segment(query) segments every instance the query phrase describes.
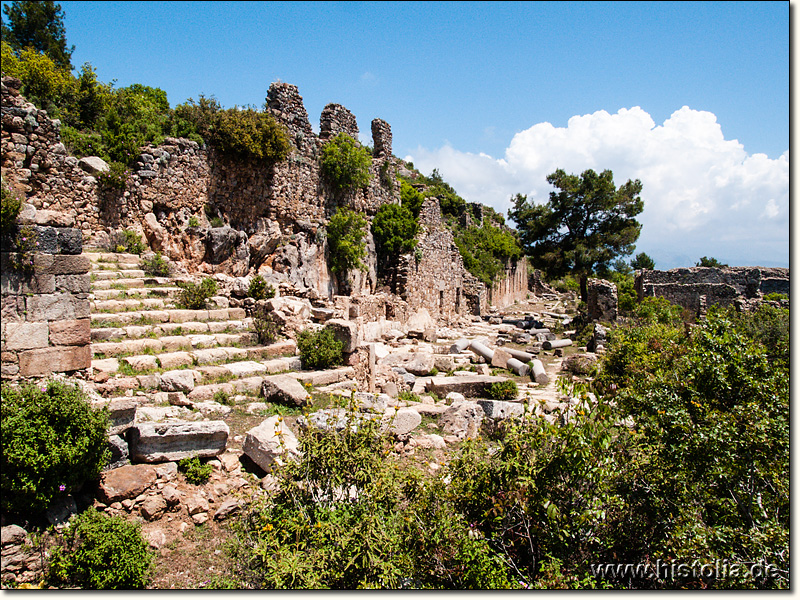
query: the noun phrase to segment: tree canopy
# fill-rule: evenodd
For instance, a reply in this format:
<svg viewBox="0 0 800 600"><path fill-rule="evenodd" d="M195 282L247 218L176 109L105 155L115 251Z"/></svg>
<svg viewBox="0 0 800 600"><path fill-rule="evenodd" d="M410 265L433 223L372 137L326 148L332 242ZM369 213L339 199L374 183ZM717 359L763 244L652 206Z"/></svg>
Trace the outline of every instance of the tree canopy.
<svg viewBox="0 0 800 600"><path fill-rule="evenodd" d="M618 188L614 184L612 172L608 169L599 174L592 170L586 170L580 176L568 174L560 169L547 176L547 181L556 188L546 205L536 205L528 201L527 196L518 193L512 200L513 208L509 210L509 216L517 226L523 248L535 267L543 270L548 277L555 278L571 273L580 277L581 297L584 301L588 298L587 279L597 269L607 269L616 258L631 254L642 227L635 217L644 210L640 195L643 186L639 180L629 180Z"/></svg>
<svg viewBox="0 0 800 600"><path fill-rule="evenodd" d="M21 51L27 48L31 48L50 57L60 68L71 70L71 56L75 46L67 47L65 28L63 22L64 14L60 5L56 4L51 0L43 1L19 0L3 6L3 11L8 20L8 25L2 23L2 39L8 43L15 51Z"/></svg>
<svg viewBox="0 0 800 600"><path fill-rule="evenodd" d="M643 269L647 269L651 270L655 268L655 262L650 256L643 252L639 252L632 260L630 264L633 269L638 270Z"/></svg>

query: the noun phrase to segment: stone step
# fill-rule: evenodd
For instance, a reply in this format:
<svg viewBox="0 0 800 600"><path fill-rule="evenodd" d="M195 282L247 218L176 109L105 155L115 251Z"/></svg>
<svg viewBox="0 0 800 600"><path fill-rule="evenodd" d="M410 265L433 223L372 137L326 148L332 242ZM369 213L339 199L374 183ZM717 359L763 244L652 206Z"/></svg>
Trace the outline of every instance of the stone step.
<svg viewBox="0 0 800 600"><path fill-rule="evenodd" d="M152 323L175 323L219 321L232 320L242 320L246 318L246 311L242 308L225 308L221 309L200 310L176 309L141 311L134 311L118 313L92 313L91 318L93 327L102 327L104 323L118 323L123 325L144 324L149 323L136 323L143 319Z"/></svg>
<svg viewBox="0 0 800 600"><path fill-rule="evenodd" d="M174 335L232 333L252 330L252 317L241 320L236 320L201 322L169 323L162 323L158 325L131 325L123 327L96 327L91 330L92 341L119 341L123 339L136 339L150 337L161 337Z"/></svg>
<svg viewBox="0 0 800 600"><path fill-rule="evenodd" d="M120 312L132 310L143 310L171 308L175 307L174 301L162 298L143 298L141 299L123 299L96 300L90 302L90 310L93 312Z"/></svg>
<svg viewBox="0 0 800 600"><path fill-rule="evenodd" d="M138 278L144 278L146 275L143 269L125 269L123 270L92 270L92 275L95 281Z"/></svg>
<svg viewBox="0 0 800 600"><path fill-rule="evenodd" d="M131 287L123 289L97 289L93 291L94 300L105 300L125 298L131 296L140 295L146 297L170 297L179 292L181 288L175 287Z"/></svg>
<svg viewBox="0 0 800 600"><path fill-rule="evenodd" d="M106 279L93 281L91 285L93 292L100 290L107 290L112 289L112 285L118 288L139 288L145 285L145 280L142 278L131 278L127 279Z"/></svg>
<svg viewBox="0 0 800 600"><path fill-rule="evenodd" d="M91 344L92 354L109 357L132 353L138 354L146 350L157 353L166 352L195 350L206 348L231 347L232 345L253 346L257 345L258 338L255 333L246 332L235 334L199 334L175 336L169 336L157 338L127 339L117 342L96 342ZM234 348L241 351L241 348Z"/></svg>
<svg viewBox="0 0 800 600"><path fill-rule="evenodd" d="M101 262L110 263L129 263L138 265L141 259L139 255L124 253L92 252L87 252L85 253L93 263Z"/></svg>
<svg viewBox="0 0 800 600"><path fill-rule="evenodd" d="M230 382L237 391L242 385L251 391L260 392L260 383L264 376L286 372L295 377L299 374L291 372L301 369L300 358L295 356L257 360L258 357L244 357L243 360L217 365L195 365L192 358L192 353L185 353L191 362L161 368L160 372L128 376L117 375L121 361L137 363L141 357L143 364L155 362L158 357L150 355L120 359L112 358L91 361L96 377L103 375L109 376L105 381L95 384L97 391L105 396L136 389L151 393L155 391L176 391L176 383L182 386L177 391L188 393L193 401L210 399L220 389L232 391L222 386ZM280 342L276 347L261 347L261 354L279 353L290 346ZM305 372L306 378L319 379L327 372ZM220 378L231 379L223 384L211 382ZM336 378L344 375L337 372ZM194 390L198 391L194 394L190 394Z"/></svg>

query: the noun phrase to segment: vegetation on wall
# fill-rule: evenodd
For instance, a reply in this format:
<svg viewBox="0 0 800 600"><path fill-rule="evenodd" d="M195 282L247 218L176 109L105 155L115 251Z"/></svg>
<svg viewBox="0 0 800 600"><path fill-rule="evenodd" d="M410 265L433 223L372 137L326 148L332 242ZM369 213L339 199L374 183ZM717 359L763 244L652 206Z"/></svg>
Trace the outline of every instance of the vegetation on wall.
<svg viewBox="0 0 800 600"><path fill-rule="evenodd" d="M329 247L329 263L331 271L338 274L343 274L352 269L367 270L364 261L366 257L366 245L365 238L367 231L367 221L363 215L347 208L340 208L331 218L327 227L327 236Z"/></svg>
<svg viewBox="0 0 800 600"><path fill-rule="evenodd" d="M416 245L416 237L419 227L411 211L403 205L393 204L384 204L379 208L372 222L372 232L375 243L379 273L384 274L397 266L399 257L413 251Z"/></svg>
<svg viewBox="0 0 800 600"><path fill-rule="evenodd" d="M335 191L340 193L365 187L369 184L370 176L369 169L372 163L371 156L368 150L351 137L344 133L339 133L322 147L320 161L321 173Z"/></svg>

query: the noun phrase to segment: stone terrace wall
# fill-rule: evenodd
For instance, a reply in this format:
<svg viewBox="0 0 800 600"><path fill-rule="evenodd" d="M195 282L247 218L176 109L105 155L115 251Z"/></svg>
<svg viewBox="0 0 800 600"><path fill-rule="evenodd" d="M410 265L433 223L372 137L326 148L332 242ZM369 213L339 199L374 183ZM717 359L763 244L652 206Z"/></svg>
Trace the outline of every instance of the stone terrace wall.
<svg viewBox="0 0 800 600"><path fill-rule="evenodd" d="M26 276L12 265L14 254L2 252L0 291L2 295L2 324L0 328L0 347L2 378L10 379L46 376L54 372L70 372L83 371L91 366L90 301L90 262L87 256L81 255L82 247L80 231L76 229L44 226L37 226L40 252L33 254L34 268L32 276Z"/></svg>
<svg viewBox="0 0 800 600"><path fill-rule="evenodd" d="M649 270L637 271L635 286L640 300L646 297L663 297L675 304L680 305L697 314L714 304L725 305L735 305L740 308L750 308L759 303L765 294L776 292L789 295L789 269L781 268L746 267L692 267L672 269L667 271Z"/></svg>

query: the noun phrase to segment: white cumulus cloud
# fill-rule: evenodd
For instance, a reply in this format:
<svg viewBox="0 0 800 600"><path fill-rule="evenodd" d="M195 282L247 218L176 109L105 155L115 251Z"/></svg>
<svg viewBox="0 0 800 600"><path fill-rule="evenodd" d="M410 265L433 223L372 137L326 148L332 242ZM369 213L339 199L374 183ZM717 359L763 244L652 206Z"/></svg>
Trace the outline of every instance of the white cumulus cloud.
<svg viewBox="0 0 800 600"><path fill-rule="evenodd" d="M409 158L425 174L437 167L445 179L467 200L487 204L505 213L514 194L522 193L538 202L546 202L552 189L546 182L546 176L559 168L576 175L587 169L612 169L617 186L629 179L642 180L645 208L639 219L644 228L636 248L653 256L659 269L693 265L701 256L712 256L733 265L789 266L789 151L774 160L763 154L748 154L737 140L726 140L714 114L683 106L659 126L645 110L637 106L611 114L605 111L572 117L565 128L542 122L514 135L503 158L461 152L448 145L435 150L419 148Z"/></svg>

